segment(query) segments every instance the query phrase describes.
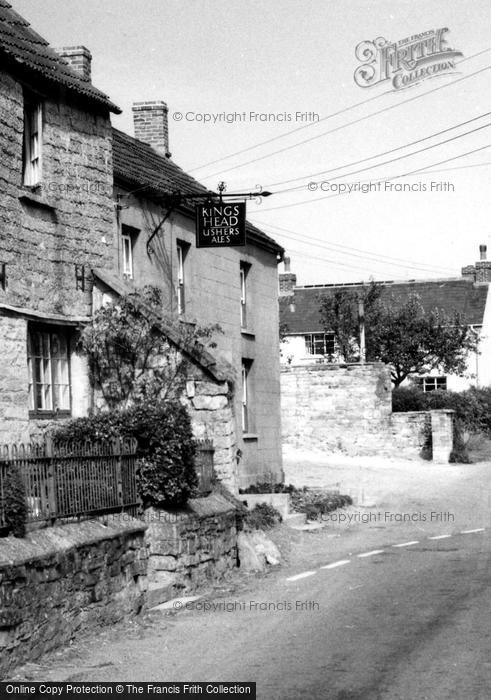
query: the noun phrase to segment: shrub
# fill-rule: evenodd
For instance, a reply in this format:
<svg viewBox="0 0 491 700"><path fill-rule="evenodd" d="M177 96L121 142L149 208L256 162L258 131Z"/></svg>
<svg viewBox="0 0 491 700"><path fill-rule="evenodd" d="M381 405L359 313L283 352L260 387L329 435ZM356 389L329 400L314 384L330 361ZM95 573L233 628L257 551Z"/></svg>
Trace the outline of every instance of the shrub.
<svg viewBox="0 0 491 700"><path fill-rule="evenodd" d="M440 391L424 392L417 388L398 388L394 390L392 395L394 412L400 411L450 409L455 412L454 421L454 449L450 457L450 461L454 462L471 463L467 448L467 441L464 437L466 433L471 434L480 434L491 437L491 387L479 388L474 387L462 392Z"/></svg>
<svg viewBox="0 0 491 700"><path fill-rule="evenodd" d="M12 466L7 469L4 481L4 512L7 532L12 534L16 537L21 538L25 536L26 529L27 509L25 490L24 484L19 469L16 467Z"/></svg>
<svg viewBox="0 0 491 700"><path fill-rule="evenodd" d="M315 491L305 488L301 490L295 490L291 495L291 502L294 510L305 513L310 520L315 519L324 514L352 504L352 499L350 496L324 491Z"/></svg>
<svg viewBox="0 0 491 700"><path fill-rule="evenodd" d="M424 392L418 388L413 387L405 388L400 387L392 391L392 407L394 412L407 411L418 411L442 409L451 409L455 411L455 418L461 430L473 433L481 432L491 436L491 387L479 388L472 388L462 392L440 391Z"/></svg>
<svg viewBox="0 0 491 700"><path fill-rule="evenodd" d="M421 411L428 410L427 405L427 394L417 387L399 387L392 390L392 408L393 412L398 412Z"/></svg>
<svg viewBox="0 0 491 700"><path fill-rule="evenodd" d="M187 409L177 401L168 401L153 405L137 404L128 408L99 414L71 421L57 429L53 436L55 442L70 440L85 442L96 442L117 437L137 439L138 469L137 473L139 493L144 506L178 506L183 504L194 494L197 483L195 468L195 445L192 435L191 424Z"/></svg>
<svg viewBox="0 0 491 700"><path fill-rule="evenodd" d="M268 481L266 482L259 482L248 487L244 489L239 489L239 494L256 494L279 493L291 493L296 489L292 484L286 485L282 483L272 483Z"/></svg>
<svg viewBox="0 0 491 700"><path fill-rule="evenodd" d="M271 505L266 503L259 503L250 511L246 515L243 520L243 524L250 529L268 530L274 527L282 521L282 517L278 510Z"/></svg>

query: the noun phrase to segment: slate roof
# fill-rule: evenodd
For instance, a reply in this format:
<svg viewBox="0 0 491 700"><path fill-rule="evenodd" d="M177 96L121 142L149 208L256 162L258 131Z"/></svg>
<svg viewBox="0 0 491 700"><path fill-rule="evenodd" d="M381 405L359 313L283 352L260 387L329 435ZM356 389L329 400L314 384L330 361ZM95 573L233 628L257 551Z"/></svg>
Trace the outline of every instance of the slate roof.
<svg viewBox="0 0 491 700"><path fill-rule="evenodd" d="M60 56L50 48L48 42L33 30L27 21L16 12L6 0L0 0L0 56L3 62L7 59L13 65L20 69L32 72L38 77L64 87L80 96L85 98L116 113L121 113L120 109L110 101L107 96L92 85L90 81L78 76Z"/></svg>
<svg viewBox="0 0 491 700"><path fill-rule="evenodd" d="M405 301L410 294L418 294L425 311L437 308L451 315L455 310L462 314L469 325L482 326L488 289L488 285L476 285L470 280L459 278L400 282L383 282L379 284L383 287L382 298L393 298L396 304ZM280 297L280 321L287 325L287 334L323 332L319 311L319 296L332 295L341 289L354 290L362 284L295 287L293 297ZM290 310L293 301L294 311Z"/></svg>
<svg viewBox="0 0 491 700"><path fill-rule="evenodd" d="M139 189L141 194L158 199L165 195L178 191L184 193L209 191L204 186L184 171L170 159L160 154L151 146L125 133L113 128L113 161L115 182L135 190ZM246 229L248 241L255 243L275 254L283 256L284 250L278 243L247 221ZM194 204L182 206L183 211L194 217Z"/></svg>

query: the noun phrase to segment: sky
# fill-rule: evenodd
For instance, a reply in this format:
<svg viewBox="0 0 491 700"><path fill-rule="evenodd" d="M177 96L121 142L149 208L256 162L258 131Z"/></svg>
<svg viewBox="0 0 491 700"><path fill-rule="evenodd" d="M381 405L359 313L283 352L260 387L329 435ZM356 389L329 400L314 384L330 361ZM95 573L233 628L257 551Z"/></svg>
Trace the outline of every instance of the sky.
<svg viewBox="0 0 491 700"><path fill-rule="evenodd" d="M489 244L491 229L491 119L491 53L491 3L487 0L129 0L86 0L77 3L58 0L9 0L12 4L52 46L86 45L93 55L92 82L124 110L112 120L116 127L132 134L132 102L163 99L169 106L170 150L175 161L212 190L223 180L229 192L252 192L259 186L274 193L268 199L248 201L248 218L285 247L299 285L362 281L457 277L461 267L479 260L479 244ZM355 82L354 73L361 64L354 52L360 43L382 38L391 43L444 27L446 45L463 55L454 58L455 67L446 74L427 77L404 89L394 89L390 79L364 88ZM371 183L370 191L358 191L361 183Z"/></svg>

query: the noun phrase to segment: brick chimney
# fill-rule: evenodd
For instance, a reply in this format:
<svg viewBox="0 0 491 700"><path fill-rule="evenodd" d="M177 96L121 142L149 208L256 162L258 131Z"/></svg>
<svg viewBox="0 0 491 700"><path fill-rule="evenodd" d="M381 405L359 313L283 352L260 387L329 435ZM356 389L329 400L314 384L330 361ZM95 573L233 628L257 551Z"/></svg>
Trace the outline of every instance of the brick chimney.
<svg viewBox="0 0 491 700"><path fill-rule="evenodd" d="M279 274L279 297L293 296L297 278L295 274L290 272L290 258L285 256L284 260L284 264L285 272Z"/></svg>
<svg viewBox="0 0 491 700"><path fill-rule="evenodd" d="M92 56L88 48L84 46L74 46L72 47L64 47L55 49L56 53L67 62L72 70L81 78L89 82L91 81L91 68Z"/></svg>
<svg viewBox="0 0 491 700"><path fill-rule="evenodd" d="M487 261L487 247L484 243L479 246L480 260L473 265L469 265L462 268L461 272L463 277L473 281L477 284L487 284L491 283L491 261Z"/></svg>
<svg viewBox="0 0 491 700"><path fill-rule="evenodd" d="M133 108L134 132L137 139L146 143L163 155L167 157L171 157L169 150L168 109L166 102L161 101L151 101L147 102L140 102L134 103Z"/></svg>

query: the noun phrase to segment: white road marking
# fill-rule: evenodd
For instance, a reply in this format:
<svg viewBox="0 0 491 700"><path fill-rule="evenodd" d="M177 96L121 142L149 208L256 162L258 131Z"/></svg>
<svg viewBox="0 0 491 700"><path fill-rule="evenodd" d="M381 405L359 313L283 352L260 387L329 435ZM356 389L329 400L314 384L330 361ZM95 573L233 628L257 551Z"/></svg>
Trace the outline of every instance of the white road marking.
<svg viewBox="0 0 491 700"><path fill-rule="evenodd" d="M320 567L322 569L331 569L339 567L350 563L350 560L346 559L344 560L340 560L324 566Z"/></svg>
<svg viewBox="0 0 491 700"><path fill-rule="evenodd" d="M460 534L471 534L485 531L485 528L476 528L478 529L474 529L462 531L461 532Z"/></svg>
<svg viewBox="0 0 491 700"><path fill-rule="evenodd" d="M429 540L438 540L446 538L449 538L453 535L449 534L443 534L445 535L441 535L428 537Z"/></svg>
<svg viewBox="0 0 491 700"><path fill-rule="evenodd" d="M410 541L408 542L396 544L393 544L392 547L404 547L417 544L420 542L418 541Z"/></svg>
<svg viewBox="0 0 491 700"><path fill-rule="evenodd" d="M307 577L311 576L317 573L315 572L317 571L309 571L290 577L285 580L290 581L294 581Z"/></svg>
<svg viewBox="0 0 491 700"><path fill-rule="evenodd" d="M362 558L368 557L379 554L384 552L384 550L380 549L378 550L373 550L368 552L362 553L357 555L357 557Z"/></svg>

